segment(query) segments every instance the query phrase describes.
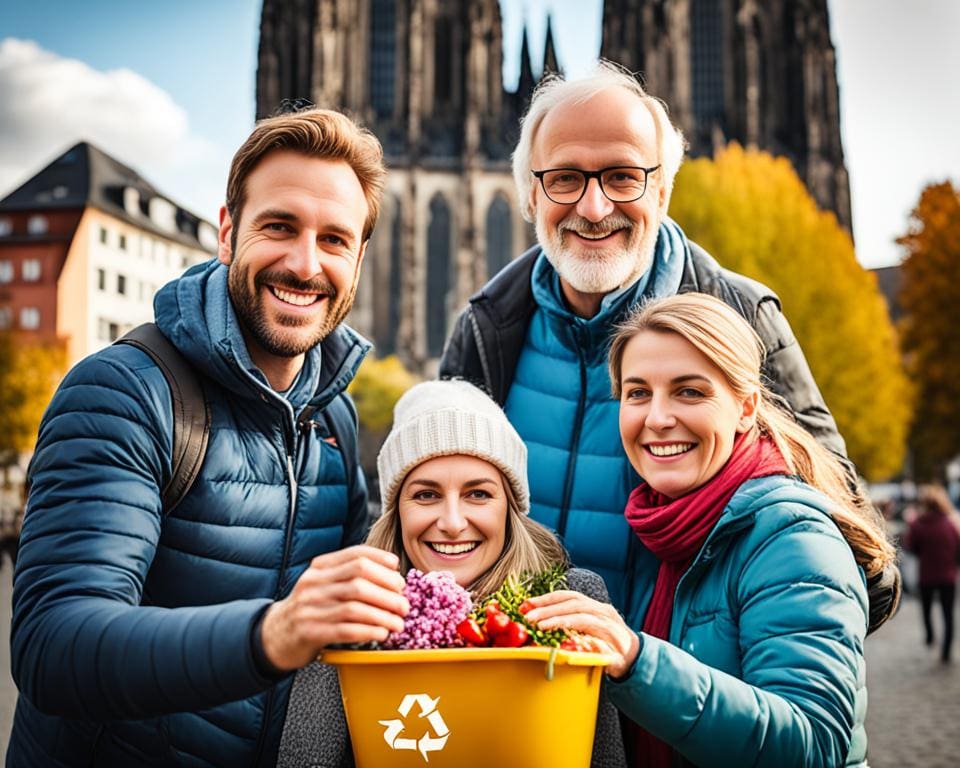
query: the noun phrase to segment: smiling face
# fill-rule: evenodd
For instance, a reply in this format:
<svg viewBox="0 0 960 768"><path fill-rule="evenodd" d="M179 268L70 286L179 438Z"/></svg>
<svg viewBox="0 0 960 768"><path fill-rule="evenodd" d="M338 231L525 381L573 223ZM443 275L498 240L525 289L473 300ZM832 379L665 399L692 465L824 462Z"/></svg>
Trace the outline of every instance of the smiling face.
<svg viewBox="0 0 960 768"><path fill-rule="evenodd" d="M286 150L273 150L257 165L246 180L246 198L237 223L225 210L221 211L219 259L230 266L228 281L231 300L241 325L250 355L275 387L293 377L301 366L304 353L325 338L343 319L352 306L365 246L362 235L368 208L360 182L351 167L343 161L321 159Z"/></svg>
<svg viewBox="0 0 960 768"><path fill-rule="evenodd" d="M755 392L743 400L738 398L717 366L678 333L647 331L636 334L625 346L621 366L620 432L624 448L633 467L651 487L670 498L678 498L702 486L717 474L730 457L736 435L750 429L754 423L759 394Z"/></svg>
<svg viewBox="0 0 960 768"><path fill-rule="evenodd" d="M551 263L560 275L565 294L576 310L578 294L593 295L608 293L635 280L650 264L666 199L661 169L650 174L644 196L630 203L613 203L602 193L596 180L589 180L584 196L575 204L564 205L551 202L538 182L533 185L531 202L535 211L537 237ZM637 96L620 87L611 87L601 91L583 103L569 101L558 105L546 115L535 136L532 160L534 169L575 168L589 171L618 166L652 167L659 163L655 123L649 111Z"/></svg>
<svg viewBox="0 0 960 768"><path fill-rule="evenodd" d="M398 509L403 547L413 566L424 572L441 570L452 571L458 584L467 588L497 561L505 546L508 503L501 473L495 466L479 458L461 455L435 457L423 462L407 474L398 497Z"/></svg>

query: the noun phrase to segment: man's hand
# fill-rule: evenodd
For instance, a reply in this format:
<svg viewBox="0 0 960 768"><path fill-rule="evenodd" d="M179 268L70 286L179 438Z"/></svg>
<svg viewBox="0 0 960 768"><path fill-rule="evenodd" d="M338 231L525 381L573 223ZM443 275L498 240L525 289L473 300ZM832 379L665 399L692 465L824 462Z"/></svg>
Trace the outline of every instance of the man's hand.
<svg viewBox="0 0 960 768"><path fill-rule="evenodd" d="M262 625L262 645L268 660L279 670L299 669L314 660L323 648L336 643L359 643L385 640L390 631L402 631L404 616L409 612L409 603L402 593L406 581L398 572L398 558L393 554L365 545L358 545L314 558L307 570L301 575L288 597L273 604L266 612Z"/></svg>
<svg viewBox="0 0 960 768"><path fill-rule="evenodd" d="M542 630L565 629L575 630L599 639L609 648L611 661L606 671L609 676L615 679L623 677L633 664L640 650L640 640L637 634L630 628L612 605L594 600L577 592L561 590L530 598L531 609L525 613L525 618L534 623Z"/></svg>

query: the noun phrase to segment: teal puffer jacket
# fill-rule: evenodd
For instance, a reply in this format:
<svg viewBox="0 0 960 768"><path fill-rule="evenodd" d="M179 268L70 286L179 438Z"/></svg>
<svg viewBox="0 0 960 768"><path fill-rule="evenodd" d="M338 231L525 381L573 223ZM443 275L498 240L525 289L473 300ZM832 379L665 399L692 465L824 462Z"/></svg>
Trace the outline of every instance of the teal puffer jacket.
<svg viewBox="0 0 960 768"><path fill-rule="evenodd" d="M290 680L277 682L262 675L254 658L250 634L259 616L272 601L287 594L313 557L362 538L366 520L365 487L360 474L348 479L342 452L330 444L322 410L346 388L369 345L343 325L309 353L297 382L284 398L272 390L250 359L226 291L226 268L214 261L191 270L159 293L155 305L158 326L203 375L212 418L209 444L201 473L185 500L164 518L159 493L171 475L171 396L160 370L143 352L126 345L114 345L80 362L66 377L45 414L30 472L32 485L15 577L11 647L12 667L20 692L7 758L7 766L250 766L275 762Z"/></svg>
<svg viewBox="0 0 960 768"><path fill-rule="evenodd" d="M528 448L532 518L558 532L576 565L593 571L604 577L613 604L621 609L628 601L631 590L630 563L636 547L622 514L624 501L639 479L627 459L618 438L618 402L611 399L607 355L612 328L634 306L645 298L674 294L680 283L684 258L689 248L686 238L672 221L662 223L653 265L632 284L605 296L596 315L588 319L575 316L564 303L558 274L542 253L533 267L530 284L536 307L528 326L504 410Z"/></svg>
<svg viewBox="0 0 960 768"><path fill-rule="evenodd" d="M630 718L698 766L792 766L864 766L866 697L863 645L867 624L867 598L864 578L846 542L827 513L829 499L798 480L779 476L748 481L738 490L676 590L669 642L644 635L640 655L626 678L609 686L611 700ZM653 590L659 563L648 552L638 570L640 580L628 622L638 630Z"/></svg>

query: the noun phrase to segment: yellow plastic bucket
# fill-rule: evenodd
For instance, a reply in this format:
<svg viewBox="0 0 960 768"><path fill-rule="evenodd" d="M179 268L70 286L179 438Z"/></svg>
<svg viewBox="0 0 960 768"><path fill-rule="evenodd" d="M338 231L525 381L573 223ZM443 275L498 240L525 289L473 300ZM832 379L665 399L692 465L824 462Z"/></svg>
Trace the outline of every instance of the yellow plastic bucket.
<svg viewBox="0 0 960 768"><path fill-rule="evenodd" d="M527 647L515 649L485 648L394 651L327 651L321 660L337 667L357 768L472 768L537 768L587 768L590 764L602 670L608 660L601 654L557 651L552 668L552 679L548 680L549 647Z"/></svg>

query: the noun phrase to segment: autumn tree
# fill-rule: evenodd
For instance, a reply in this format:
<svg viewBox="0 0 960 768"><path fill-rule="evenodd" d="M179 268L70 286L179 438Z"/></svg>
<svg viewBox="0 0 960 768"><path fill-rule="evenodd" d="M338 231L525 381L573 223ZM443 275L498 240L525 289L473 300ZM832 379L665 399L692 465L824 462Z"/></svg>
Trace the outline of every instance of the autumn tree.
<svg viewBox="0 0 960 768"><path fill-rule="evenodd" d="M379 359L370 355L362 363L348 389L356 404L360 423L360 442L361 463L368 477L372 478L376 471L376 457L393 421L393 407L405 391L417 383L418 379L404 367L401 361L394 355Z"/></svg>
<svg viewBox="0 0 960 768"><path fill-rule="evenodd" d="M63 344L27 343L10 331L2 331L0 335L0 466L3 470L6 486L8 469L16 463L20 455L33 449L42 415L64 373L66 364L66 352Z"/></svg>
<svg viewBox="0 0 960 768"><path fill-rule="evenodd" d="M897 240L906 249L906 258L902 264L902 281L899 299L904 314L902 322L903 342L909 372L918 393L916 414L910 440L915 472L919 479L942 479L944 464L960 454L960 193L949 181L924 188L908 223L907 233Z"/></svg>
<svg viewBox="0 0 960 768"><path fill-rule="evenodd" d="M723 266L763 282L779 295L784 309L858 470L870 480L886 479L897 472L903 464L911 406L910 388L902 367L897 337L874 276L858 265L850 236L839 226L833 213L821 211L788 161L756 150L745 150L734 144L719 152L714 159L702 158L687 162L678 175L669 211L690 237L717 257Z"/></svg>

